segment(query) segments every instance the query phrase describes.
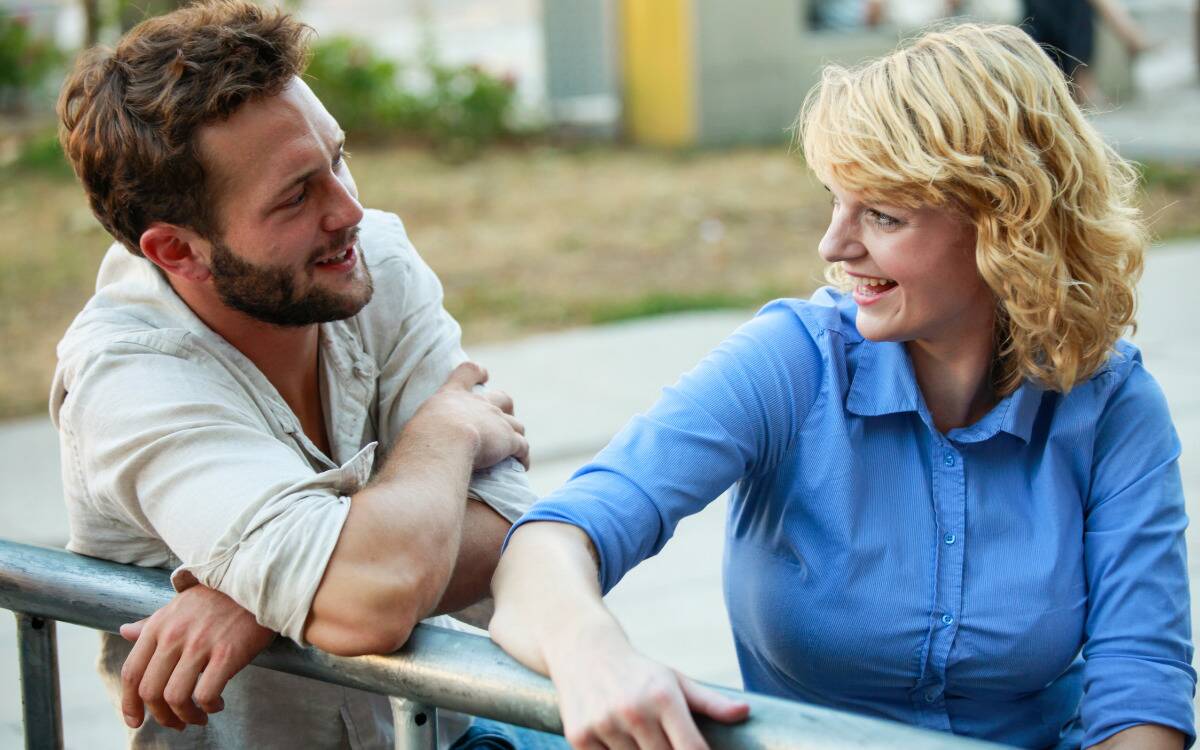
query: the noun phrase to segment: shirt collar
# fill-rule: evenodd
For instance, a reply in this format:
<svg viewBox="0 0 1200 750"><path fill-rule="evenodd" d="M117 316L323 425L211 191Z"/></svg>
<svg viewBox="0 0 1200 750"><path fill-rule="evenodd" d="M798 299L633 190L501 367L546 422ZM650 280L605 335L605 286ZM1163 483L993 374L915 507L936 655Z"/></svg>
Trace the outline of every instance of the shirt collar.
<svg viewBox="0 0 1200 750"><path fill-rule="evenodd" d="M863 341L859 346L858 362L846 399L846 410L860 416L876 416L907 412L917 413L931 430L935 429L923 397L919 390L907 351L902 343ZM957 442L979 442L992 437L999 432L1006 432L1028 443L1032 434L1032 428L1045 390L1027 379L1015 391L1004 398L974 424L950 431L947 437Z"/></svg>
<svg viewBox="0 0 1200 750"><path fill-rule="evenodd" d="M923 399L919 391L907 352L903 344L895 342L872 342L864 340L858 347L859 351L858 361L846 400L847 410L860 416L879 416L893 413L926 411Z"/></svg>

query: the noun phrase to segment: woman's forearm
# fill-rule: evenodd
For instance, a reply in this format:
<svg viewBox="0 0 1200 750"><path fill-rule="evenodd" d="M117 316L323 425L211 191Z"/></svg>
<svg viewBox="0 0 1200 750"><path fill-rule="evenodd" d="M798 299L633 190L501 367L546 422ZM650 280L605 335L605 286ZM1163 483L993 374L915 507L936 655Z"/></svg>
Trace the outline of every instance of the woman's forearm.
<svg viewBox="0 0 1200 750"><path fill-rule="evenodd" d="M530 668L543 674L550 674L549 654L572 647L567 641L577 641L585 633L602 640L625 639L619 625L603 605L598 579L597 557L589 538L582 530L569 524L550 522L534 522L519 528L514 534L497 567L492 583L495 611L489 629L492 638L515 658Z"/></svg>
<svg viewBox="0 0 1200 750"><path fill-rule="evenodd" d="M1091 750L1181 750L1184 746L1184 736L1176 730L1158 725L1138 725L1122 731L1115 734L1099 744L1091 746Z"/></svg>

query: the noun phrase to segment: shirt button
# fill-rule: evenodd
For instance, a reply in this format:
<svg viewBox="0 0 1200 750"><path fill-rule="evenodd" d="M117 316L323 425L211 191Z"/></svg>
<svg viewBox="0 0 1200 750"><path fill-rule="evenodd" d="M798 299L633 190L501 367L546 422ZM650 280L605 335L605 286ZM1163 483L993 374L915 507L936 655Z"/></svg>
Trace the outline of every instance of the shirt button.
<svg viewBox="0 0 1200 750"><path fill-rule="evenodd" d="M955 465L956 461L955 457L953 453L947 451L944 455L944 462L945 466L949 467L953 467Z"/></svg>
<svg viewBox="0 0 1200 750"><path fill-rule="evenodd" d="M943 538L944 543L948 545L953 545L956 541L956 536L952 533L946 533Z"/></svg>
<svg viewBox="0 0 1200 750"><path fill-rule="evenodd" d="M950 614L944 614L941 619L945 625L950 625L953 623L954 619Z"/></svg>
<svg viewBox="0 0 1200 750"><path fill-rule="evenodd" d="M937 699L937 692L934 690L929 690L924 694L924 698L925 702L930 703L934 703Z"/></svg>

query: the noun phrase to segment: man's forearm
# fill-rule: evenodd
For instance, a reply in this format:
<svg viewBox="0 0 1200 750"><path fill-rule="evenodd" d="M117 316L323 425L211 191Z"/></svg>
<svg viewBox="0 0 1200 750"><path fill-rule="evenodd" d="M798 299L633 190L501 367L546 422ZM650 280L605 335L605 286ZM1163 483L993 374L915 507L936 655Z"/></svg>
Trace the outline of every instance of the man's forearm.
<svg viewBox="0 0 1200 750"><path fill-rule="evenodd" d="M338 654L381 653L400 647L415 624L435 608L446 590L458 557L474 450L469 438L452 433L435 438L420 436L399 442L374 482L352 497L351 508L312 604L305 639L322 649Z"/></svg>
<svg viewBox="0 0 1200 750"><path fill-rule="evenodd" d="M473 500L466 502L466 510L462 525L461 537L453 573L433 614L455 613L490 596L490 582L498 562L503 541L511 525L509 521L485 503Z"/></svg>
<svg viewBox="0 0 1200 750"><path fill-rule="evenodd" d="M351 507L311 605L305 628L305 639L321 649L343 655L391 652L403 644L414 626L442 600L459 560L469 480L474 469L489 467L511 456L525 463L529 451L522 424L512 416L512 400L501 392L475 392L488 379L485 370L467 361L454 369L443 386L421 406L404 428L378 476L351 499Z"/></svg>

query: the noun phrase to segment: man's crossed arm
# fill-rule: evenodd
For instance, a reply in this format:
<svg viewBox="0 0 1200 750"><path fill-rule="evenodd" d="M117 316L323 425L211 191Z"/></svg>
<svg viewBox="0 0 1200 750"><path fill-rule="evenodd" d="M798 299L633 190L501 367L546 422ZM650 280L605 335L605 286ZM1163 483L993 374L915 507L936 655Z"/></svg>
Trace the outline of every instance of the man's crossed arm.
<svg viewBox="0 0 1200 750"><path fill-rule="evenodd" d="M433 614L460 610L485 596L509 522L483 503L465 500L472 470L492 466L511 456L527 464L528 449L523 426L512 415L512 401L501 392L474 393L472 388L486 380L486 372L469 362L453 371L445 385L424 403L403 430L373 482L351 497L350 510L311 604L304 637L316 647L341 655L391 652L400 647L420 620ZM129 726L141 725L144 705L162 726L181 729L187 724L205 724L208 714L223 709L220 695L226 683L273 640L275 633L258 625L253 615L220 592L197 585L179 594L171 603L146 620L121 628L125 638L137 641L122 670L122 711Z"/></svg>

